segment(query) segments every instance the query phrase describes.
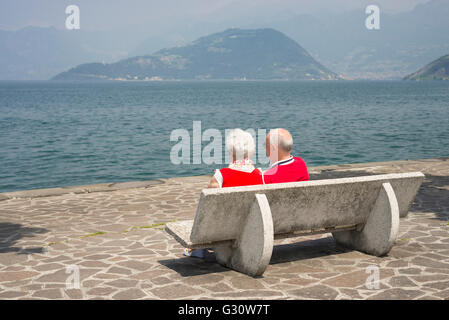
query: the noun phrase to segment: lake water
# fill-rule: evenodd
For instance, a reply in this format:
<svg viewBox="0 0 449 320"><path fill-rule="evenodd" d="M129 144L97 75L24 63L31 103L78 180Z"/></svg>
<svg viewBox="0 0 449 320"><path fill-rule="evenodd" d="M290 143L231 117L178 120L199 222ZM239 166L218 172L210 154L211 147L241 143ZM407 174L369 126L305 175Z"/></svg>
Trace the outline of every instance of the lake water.
<svg viewBox="0 0 449 320"><path fill-rule="evenodd" d="M283 127L290 130L294 138L294 154L303 158L309 166L333 164L430 158L449 156L449 82L404 82L400 81L278 82L253 81L203 82L43 82L0 82L0 192L28 189L140 180L207 174L225 165L186 164L176 165L170 161L170 152L177 141L170 141L170 133L176 129L185 129L192 133L193 121L201 121L201 130L217 129L224 134L224 130L237 127L256 130Z"/></svg>

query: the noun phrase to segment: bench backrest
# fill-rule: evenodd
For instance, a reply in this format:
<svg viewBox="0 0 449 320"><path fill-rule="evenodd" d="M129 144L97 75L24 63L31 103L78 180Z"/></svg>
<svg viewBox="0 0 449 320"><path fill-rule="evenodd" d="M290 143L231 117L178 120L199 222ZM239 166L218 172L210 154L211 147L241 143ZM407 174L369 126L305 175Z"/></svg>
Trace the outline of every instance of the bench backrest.
<svg viewBox="0 0 449 320"><path fill-rule="evenodd" d="M349 225L364 224L378 196L382 183L390 182L395 192L398 202L401 217L406 215L417 192L424 178L421 172L379 175L287 183L215 189L204 189L201 194L190 238L193 243L203 243L236 239L245 223L249 211L255 199L255 194L265 194L269 203L273 220L274 234L278 234L327 227L336 227Z"/></svg>

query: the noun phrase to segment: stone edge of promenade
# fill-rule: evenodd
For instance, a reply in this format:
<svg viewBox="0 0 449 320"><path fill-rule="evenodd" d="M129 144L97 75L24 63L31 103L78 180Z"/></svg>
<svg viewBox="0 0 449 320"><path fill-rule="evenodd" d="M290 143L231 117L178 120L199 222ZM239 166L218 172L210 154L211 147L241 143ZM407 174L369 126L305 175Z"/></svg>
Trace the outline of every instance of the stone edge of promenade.
<svg viewBox="0 0 449 320"><path fill-rule="evenodd" d="M183 179L184 178L192 178L192 176L185 177L174 177L163 179L140 181L135 181L87 185L39 189L26 190L0 193L0 201L17 198L32 198L54 196L68 194L72 193L77 194L85 193L102 192L114 191L126 189L141 188L146 188L166 183L167 181ZM419 162L435 162L443 160L449 160L449 157L441 157L435 158L409 160L404 160L358 163L343 164L320 166L313 166L309 167L310 173L318 173L329 170L352 170L361 168L374 167L390 166L395 164ZM206 177L211 175L202 175ZM194 176L198 178L202 176Z"/></svg>

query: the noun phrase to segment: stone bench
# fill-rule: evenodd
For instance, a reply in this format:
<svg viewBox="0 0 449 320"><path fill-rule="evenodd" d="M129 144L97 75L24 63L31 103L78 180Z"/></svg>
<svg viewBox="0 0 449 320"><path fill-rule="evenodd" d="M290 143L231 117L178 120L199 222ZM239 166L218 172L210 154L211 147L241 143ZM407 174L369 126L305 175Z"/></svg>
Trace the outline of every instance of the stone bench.
<svg viewBox="0 0 449 320"><path fill-rule="evenodd" d="M204 189L201 194L194 220L175 222L166 224L166 231L185 247L194 249L201 248L213 248L218 263L252 276L262 275L271 259L274 239L330 232L338 244L373 255L380 256L388 253L396 240L400 217L405 217L424 178L421 172L378 175L348 178L333 179L216 189Z"/></svg>

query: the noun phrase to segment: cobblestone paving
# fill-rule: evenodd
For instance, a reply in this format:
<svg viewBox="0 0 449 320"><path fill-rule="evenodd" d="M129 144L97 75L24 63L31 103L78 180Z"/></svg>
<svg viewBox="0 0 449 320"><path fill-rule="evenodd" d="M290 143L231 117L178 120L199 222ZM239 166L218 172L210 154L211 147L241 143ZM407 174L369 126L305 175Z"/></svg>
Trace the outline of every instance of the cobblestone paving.
<svg viewBox="0 0 449 320"><path fill-rule="evenodd" d="M193 218L200 192L210 180L208 176L166 179L163 184L144 184L139 187L112 191L70 193L41 197L27 197L27 192L0 195L0 299L283 299L449 299L449 158L414 161L404 161L331 166L310 168L312 179L332 178L396 172L421 171L427 175L407 218L401 219L398 241L387 257L375 257L337 247L331 235L327 234L276 241L271 262L262 278L252 278L218 265L212 253L206 260L184 257L180 246L163 229L163 224L169 221ZM373 266L379 268L380 286L369 289L366 285L367 278L373 275ZM67 287L66 280L76 279L76 272L71 267L79 268L79 288Z"/></svg>

